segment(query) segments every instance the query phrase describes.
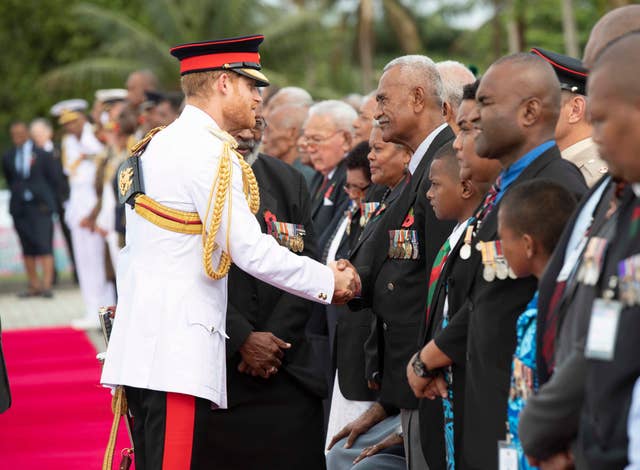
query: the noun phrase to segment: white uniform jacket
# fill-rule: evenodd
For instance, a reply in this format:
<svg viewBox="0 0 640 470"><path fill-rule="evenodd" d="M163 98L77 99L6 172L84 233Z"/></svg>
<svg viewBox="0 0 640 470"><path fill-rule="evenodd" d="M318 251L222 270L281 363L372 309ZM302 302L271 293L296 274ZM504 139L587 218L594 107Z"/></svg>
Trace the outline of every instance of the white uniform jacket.
<svg viewBox="0 0 640 470"><path fill-rule="evenodd" d="M96 137L91 124L85 122L80 140L73 134L66 134L62 140L65 170L69 178L70 190L70 195L65 207L65 220L70 227L74 227L93 210L97 202L97 196L95 186L96 172L95 155L103 151L103 146ZM84 157L82 161L77 160Z"/></svg>
<svg viewBox="0 0 640 470"><path fill-rule="evenodd" d="M206 398L223 409L227 406L226 386L225 327L227 304L227 277L215 282L204 274L202 236L177 233L159 227L142 218L127 205L126 247L121 251L117 271L119 302L101 380L104 385L124 385L153 390L181 393ZM198 213L202 221L208 220L205 213L211 188L216 178L223 143L206 129L218 127L213 119L197 107L188 105L176 121L154 136L141 158L145 193L156 201L175 209ZM236 265L254 276L279 288L305 298L325 303L330 302L335 287L331 269L306 257L297 256L278 244L272 236L263 234L255 217L250 211L243 192L241 168L234 154L232 169L232 218L229 241L229 252ZM219 247L226 247L227 217L228 204L226 204L216 240ZM213 255L213 266L217 267L220 254L220 248Z"/></svg>

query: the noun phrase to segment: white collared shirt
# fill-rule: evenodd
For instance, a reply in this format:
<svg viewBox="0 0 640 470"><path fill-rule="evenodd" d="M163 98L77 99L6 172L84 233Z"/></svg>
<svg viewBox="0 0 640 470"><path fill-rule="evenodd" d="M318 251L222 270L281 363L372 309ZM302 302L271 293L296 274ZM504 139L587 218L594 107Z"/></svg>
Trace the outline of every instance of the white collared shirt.
<svg viewBox="0 0 640 470"><path fill-rule="evenodd" d="M438 134L447 127L448 123L443 123L429 134L416 149L412 156L408 167L411 174L413 174L419 165L427 150L432 143L435 139Z"/></svg>

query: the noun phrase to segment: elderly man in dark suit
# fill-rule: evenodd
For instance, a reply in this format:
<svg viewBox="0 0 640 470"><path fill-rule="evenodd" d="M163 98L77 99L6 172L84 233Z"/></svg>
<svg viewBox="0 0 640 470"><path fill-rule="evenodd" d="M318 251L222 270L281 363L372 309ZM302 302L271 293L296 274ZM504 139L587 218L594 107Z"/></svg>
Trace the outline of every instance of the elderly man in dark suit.
<svg viewBox="0 0 640 470"><path fill-rule="evenodd" d="M374 116L380 124L383 140L403 144L413 152L407 169L411 176L394 203L383 215L372 233L363 233L364 242L357 242L350 259L359 272L362 282L362 298L348 305L355 310L370 306L379 320L381 342L380 347L383 351L381 388L379 402L363 415L369 428L383 419L395 409L400 409L408 469L424 469L426 465L420 446L417 413L417 401L409 386L404 372L406 363L415 349L421 324L425 320L428 272L439 248L453 227L452 223L438 221L426 197L429 184L426 172L437 149L453 138L453 133L444 120L442 112L442 83L433 61L426 56L405 56L393 60L386 65L377 90L377 108Z"/></svg>
<svg viewBox="0 0 640 470"><path fill-rule="evenodd" d="M326 396L327 386L323 371L314 369L311 346L305 338L305 325L312 310L312 303L284 292L261 281L233 266L229 275L229 300L227 314L227 380L229 408L210 413L209 444L216 448L217 467L227 469L325 468L323 449L323 416L322 399ZM238 149L250 164L260 187L260 208L256 215L264 233L270 233L284 246L302 255L315 257L317 252L311 220L310 201L306 183L301 173L277 159L258 152L262 132L266 124L258 108L255 128L233 133L239 143Z"/></svg>
<svg viewBox="0 0 640 470"><path fill-rule="evenodd" d="M35 146L29 138L28 126L22 122L16 122L11 127L11 136L15 147L4 155L2 164L5 177L11 192L10 211L22 246L24 261L29 283L28 289L20 293L20 297L44 296L48 298L52 297L51 286L53 278L53 259L52 248L53 230L52 213L56 211L56 197L60 183L59 176L52 154ZM42 265L43 279L41 283L37 273L37 264Z"/></svg>

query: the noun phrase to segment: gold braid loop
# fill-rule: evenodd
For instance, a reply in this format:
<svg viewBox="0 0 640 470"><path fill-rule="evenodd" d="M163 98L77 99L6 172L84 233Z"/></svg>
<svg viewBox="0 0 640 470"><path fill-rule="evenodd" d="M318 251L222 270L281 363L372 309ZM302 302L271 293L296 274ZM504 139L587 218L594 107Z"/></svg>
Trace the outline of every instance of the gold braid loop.
<svg viewBox="0 0 640 470"><path fill-rule="evenodd" d="M123 386L116 387L115 392L112 398L112 410L114 417L106 450L103 461L102 470L111 470L113 461L118 427L121 417L126 417L128 408Z"/></svg>
<svg viewBox="0 0 640 470"><path fill-rule="evenodd" d="M208 215L213 202L213 209L210 222L207 230L206 219L203 225L203 260L205 271L208 277L217 280L224 278L228 273L232 261L229 251L229 242L231 225L232 201L230 186L232 175L232 152L236 155L242 170L243 188L250 209L253 214L257 213L260 204L258 183L250 166L246 163L241 155L235 151L237 143L231 135L219 129L210 128L209 130L217 137L222 140L223 148L220 158L217 177L211 189L206 214ZM218 267L215 271L212 266L213 253L217 247L215 238L220 227L224 205L228 197L228 207L226 237L226 250L222 251ZM215 189L215 202L213 199Z"/></svg>
<svg viewBox="0 0 640 470"><path fill-rule="evenodd" d="M142 150L145 149L148 144L155 135L157 133L165 128L167 126L159 126L150 130L141 140L130 147L130 154L133 156L137 154ZM128 142L128 148L130 143Z"/></svg>

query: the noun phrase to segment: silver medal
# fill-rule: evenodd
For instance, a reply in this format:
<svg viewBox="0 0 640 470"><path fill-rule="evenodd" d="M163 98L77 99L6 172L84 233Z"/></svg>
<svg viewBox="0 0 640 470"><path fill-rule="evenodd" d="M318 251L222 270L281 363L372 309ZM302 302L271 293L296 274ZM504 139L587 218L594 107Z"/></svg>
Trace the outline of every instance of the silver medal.
<svg viewBox="0 0 640 470"><path fill-rule="evenodd" d="M487 282L493 282L496 276L496 272L494 268L490 264L486 264L484 265L483 274L483 279Z"/></svg>
<svg viewBox="0 0 640 470"><path fill-rule="evenodd" d="M495 269L496 271L496 277L501 280L503 280L507 279L509 274L509 270L508 266L506 262L503 258L499 258L497 261Z"/></svg>
<svg viewBox="0 0 640 470"><path fill-rule="evenodd" d="M466 260L470 258L471 254L471 246L468 244L464 244L460 249L460 258L464 260Z"/></svg>

